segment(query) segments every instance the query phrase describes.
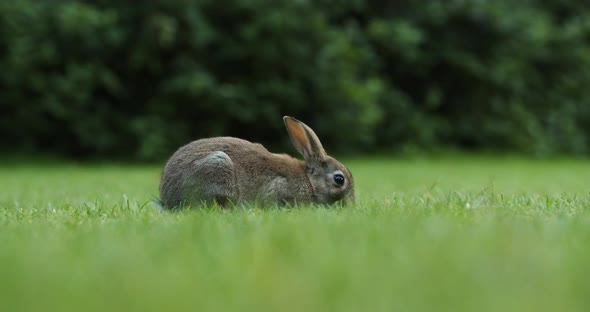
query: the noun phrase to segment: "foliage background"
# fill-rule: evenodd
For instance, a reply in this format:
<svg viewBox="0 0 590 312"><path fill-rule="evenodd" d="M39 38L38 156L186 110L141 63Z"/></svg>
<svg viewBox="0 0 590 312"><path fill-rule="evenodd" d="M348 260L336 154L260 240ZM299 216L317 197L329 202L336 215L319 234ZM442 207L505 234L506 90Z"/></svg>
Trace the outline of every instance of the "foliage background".
<svg viewBox="0 0 590 312"><path fill-rule="evenodd" d="M21 0L0 2L0 126L2 150L23 153L49 153L73 158L110 157L148 160L165 158L177 147L199 137L218 135L237 135L278 148L289 147L280 116L287 114L300 118L314 128L331 152L356 152L446 149L507 151L539 155L568 154L589 155L590 126L590 2L557 0L489 1L468 0L396 1L312 1L218 0L124 1Z"/></svg>

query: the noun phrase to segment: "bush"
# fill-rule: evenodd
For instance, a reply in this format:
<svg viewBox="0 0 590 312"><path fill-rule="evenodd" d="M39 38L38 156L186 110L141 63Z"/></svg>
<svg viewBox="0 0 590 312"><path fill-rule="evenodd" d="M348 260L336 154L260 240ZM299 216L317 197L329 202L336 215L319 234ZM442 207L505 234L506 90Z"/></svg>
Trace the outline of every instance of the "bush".
<svg viewBox="0 0 590 312"><path fill-rule="evenodd" d="M3 112L0 121L5 150L53 153L73 157L111 157L158 159L167 156L177 147L195 138L217 135L237 135L286 149L288 143L280 116L290 114L310 123L331 151L400 150L409 147L427 148L438 146L449 148L505 150L541 154L588 154L590 128L589 84L590 80L590 4L558 1L398 1L390 3L374 1L188 1L39 1L0 2L0 88Z"/></svg>

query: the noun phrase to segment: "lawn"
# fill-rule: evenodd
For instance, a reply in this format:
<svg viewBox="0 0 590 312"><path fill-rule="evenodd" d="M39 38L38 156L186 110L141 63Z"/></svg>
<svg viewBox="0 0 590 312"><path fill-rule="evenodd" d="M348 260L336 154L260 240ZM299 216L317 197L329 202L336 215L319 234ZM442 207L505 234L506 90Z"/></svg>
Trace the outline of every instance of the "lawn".
<svg viewBox="0 0 590 312"><path fill-rule="evenodd" d="M244 209L227 212L214 209L167 214L158 213L149 201L157 196L159 166L78 165L61 163L29 164L8 163L0 168L0 311L426 311L590 311L590 161L569 159L539 160L510 157L449 157L393 159L379 158L345 160L355 177L358 204L340 209L305 207L294 209Z"/></svg>

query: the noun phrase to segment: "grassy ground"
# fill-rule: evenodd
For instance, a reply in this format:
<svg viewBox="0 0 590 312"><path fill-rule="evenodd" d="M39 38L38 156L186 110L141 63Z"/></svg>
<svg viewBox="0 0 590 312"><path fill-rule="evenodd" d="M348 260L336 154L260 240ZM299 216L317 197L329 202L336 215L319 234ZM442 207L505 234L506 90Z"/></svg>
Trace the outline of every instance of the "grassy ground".
<svg viewBox="0 0 590 312"><path fill-rule="evenodd" d="M191 211L174 214L158 214L148 201L157 194L158 167L141 167L53 165L5 165L0 168L0 311L175 311L182 310L205 311L414 311L588 311L590 307L590 162L579 160L544 161L509 158L445 158L431 159L366 159L347 162L356 178L358 205L338 210L308 207L292 210Z"/></svg>

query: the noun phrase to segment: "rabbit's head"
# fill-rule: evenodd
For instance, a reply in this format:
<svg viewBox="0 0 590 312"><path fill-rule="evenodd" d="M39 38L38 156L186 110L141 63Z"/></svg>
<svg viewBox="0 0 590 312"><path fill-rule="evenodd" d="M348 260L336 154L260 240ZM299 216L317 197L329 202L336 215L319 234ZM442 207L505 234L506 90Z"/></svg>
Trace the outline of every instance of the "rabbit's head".
<svg viewBox="0 0 590 312"><path fill-rule="evenodd" d="M354 203L355 199L353 178L350 172L345 166L335 159L326 154L319 139L312 129L297 119L285 115L283 119L291 140L296 149L302 154L305 160L306 168L306 172L313 189L314 201L321 204L330 204L340 201Z"/></svg>

